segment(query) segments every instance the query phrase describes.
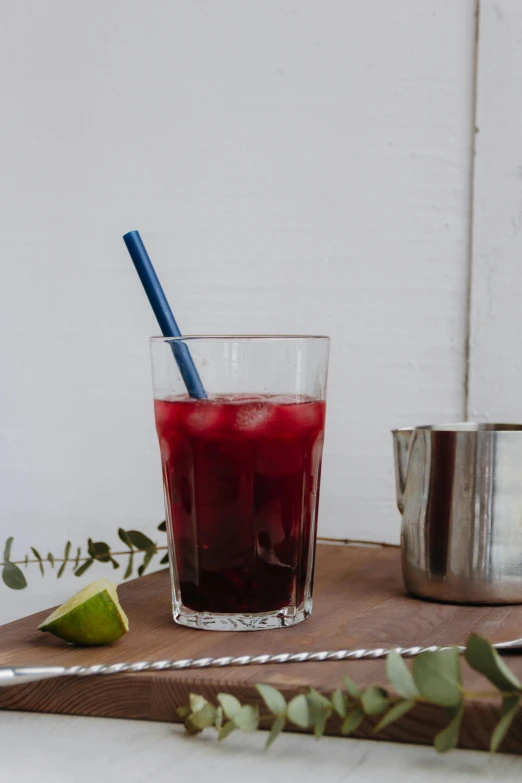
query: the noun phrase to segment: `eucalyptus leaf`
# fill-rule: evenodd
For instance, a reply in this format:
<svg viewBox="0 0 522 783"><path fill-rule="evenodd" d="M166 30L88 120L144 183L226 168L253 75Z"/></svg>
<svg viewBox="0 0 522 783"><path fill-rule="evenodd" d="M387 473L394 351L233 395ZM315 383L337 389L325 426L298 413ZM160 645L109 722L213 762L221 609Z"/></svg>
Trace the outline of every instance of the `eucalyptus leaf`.
<svg viewBox="0 0 522 783"><path fill-rule="evenodd" d="M310 726L310 713L306 696L303 694L299 694L290 701L287 708L287 716L290 721L301 728L306 729Z"/></svg>
<svg viewBox="0 0 522 783"><path fill-rule="evenodd" d="M241 704L237 698L233 695L224 693L220 693L217 697L218 701L222 708L227 718L233 719L238 712L241 708Z"/></svg>
<svg viewBox="0 0 522 783"><path fill-rule="evenodd" d="M129 539L136 548L141 551L144 551L155 548L154 542L144 534L138 531L130 530L126 531Z"/></svg>
<svg viewBox="0 0 522 783"><path fill-rule="evenodd" d="M4 561L10 561L11 554L11 550L14 539L14 537L9 537L6 541L4 552Z"/></svg>
<svg viewBox="0 0 522 783"><path fill-rule="evenodd" d="M356 699L360 698L361 694L361 690L351 678L346 675L343 680L345 688L349 695Z"/></svg>
<svg viewBox="0 0 522 783"><path fill-rule="evenodd" d="M162 532L166 532L166 520L164 520L158 525L157 529Z"/></svg>
<svg viewBox="0 0 522 783"><path fill-rule="evenodd" d="M26 579L21 569L15 564L6 559L2 571L2 578L7 587L15 590L24 589L27 585Z"/></svg>
<svg viewBox="0 0 522 783"><path fill-rule="evenodd" d="M234 716L233 721L237 728L244 732L253 732L257 730L259 723L259 713L257 708L251 705L245 704L239 709Z"/></svg>
<svg viewBox="0 0 522 783"><path fill-rule="evenodd" d="M375 727L375 731L377 732L394 722L411 710L415 705L415 699L408 699L400 702L391 707L391 708L384 716Z"/></svg>
<svg viewBox="0 0 522 783"><path fill-rule="evenodd" d="M200 733L203 729L198 726L193 720L193 715L191 712L187 718L186 718L184 723L186 732L191 735L196 735Z"/></svg>
<svg viewBox="0 0 522 783"><path fill-rule="evenodd" d="M29 557L30 556L26 555L24 561L24 567L27 568L29 563Z"/></svg>
<svg viewBox="0 0 522 783"><path fill-rule="evenodd" d="M203 729L214 725L216 717L216 707L208 702L199 710L191 713L190 717L193 724L196 728Z"/></svg>
<svg viewBox="0 0 522 783"><path fill-rule="evenodd" d="M310 721L314 729L314 734L317 739L323 736L327 721L332 711L332 705L329 700L315 689L310 689L306 697L309 709Z"/></svg>
<svg viewBox="0 0 522 783"><path fill-rule="evenodd" d="M64 558L59 570L58 569L57 578L61 578L65 570L69 557L71 546L71 542L67 541L64 551Z"/></svg>
<svg viewBox="0 0 522 783"><path fill-rule="evenodd" d="M463 704L457 707L448 708L447 712L452 716L449 724L441 732L437 734L434 740L434 746L439 753L445 753L457 747L459 737L460 727L464 710Z"/></svg>
<svg viewBox="0 0 522 783"><path fill-rule="evenodd" d="M163 557L160 562L161 565L168 564L169 560L169 557L167 552Z"/></svg>
<svg viewBox="0 0 522 783"><path fill-rule="evenodd" d="M73 571L74 569L75 571L79 564L81 556L81 547L78 547L77 550L75 561L73 567Z"/></svg>
<svg viewBox="0 0 522 783"><path fill-rule="evenodd" d="M145 552L144 558L142 563L138 569L138 575L141 577L144 573L147 567L154 556L156 552L155 546L154 548L149 550Z"/></svg>
<svg viewBox="0 0 522 783"><path fill-rule="evenodd" d="M87 546L87 550L90 557L94 559L96 552L95 554L94 548L94 544L91 538L88 538Z"/></svg>
<svg viewBox="0 0 522 783"><path fill-rule="evenodd" d="M341 728L341 732L343 735L347 735L351 733L357 729L364 719L365 715L364 711L361 706L357 706L347 714L342 724Z"/></svg>
<svg viewBox="0 0 522 783"><path fill-rule="evenodd" d="M485 677L497 688L501 691L506 692L522 690L522 685L516 676L508 667L497 652L487 640L473 633L467 641L465 656L467 662L472 668L480 673Z"/></svg>
<svg viewBox="0 0 522 783"><path fill-rule="evenodd" d="M55 563L54 556L49 552L47 556L47 559L53 569L54 569L55 565Z"/></svg>
<svg viewBox="0 0 522 783"><path fill-rule="evenodd" d="M132 574L133 570L134 556L134 552L131 550L127 567L124 575L124 579L125 579L129 578Z"/></svg>
<svg viewBox="0 0 522 783"><path fill-rule="evenodd" d="M209 703L207 699L200 695L191 693L189 696L190 708L192 713L196 713L203 709Z"/></svg>
<svg viewBox="0 0 522 783"><path fill-rule="evenodd" d="M44 576L44 570L43 561L41 556L39 552L33 547L31 547L31 550L37 560L38 561L41 574Z"/></svg>
<svg viewBox="0 0 522 783"><path fill-rule="evenodd" d="M326 709L331 711L332 706L330 700L315 689L311 688L306 696L308 704L310 708L319 709Z"/></svg>
<svg viewBox="0 0 522 783"><path fill-rule="evenodd" d="M118 536L123 543L132 550L132 542L127 532L123 528L119 528L118 531Z"/></svg>
<svg viewBox="0 0 522 783"><path fill-rule="evenodd" d="M276 716L286 714L286 700L280 692L272 686L264 684L256 684L256 688L268 709Z"/></svg>
<svg viewBox="0 0 522 783"><path fill-rule="evenodd" d="M275 719L271 727L270 731L265 747L267 751L273 743L281 733L284 729L286 724L286 719L285 715L278 715Z"/></svg>
<svg viewBox="0 0 522 783"><path fill-rule="evenodd" d="M337 714L343 719L346 715L346 698L343 692L339 688L333 692L331 701L334 709Z"/></svg>
<svg viewBox="0 0 522 783"><path fill-rule="evenodd" d="M461 684L461 679L459 653L457 649L453 647L432 652L428 651L421 653L414 659L413 668L413 675L415 683L421 695L433 704L449 707L456 707L462 701L463 695Z"/></svg>
<svg viewBox="0 0 522 783"><path fill-rule="evenodd" d="M389 707L389 698L386 690L379 686L370 686L364 690L361 696L361 704L366 714L371 715L375 715L383 713Z"/></svg>
<svg viewBox="0 0 522 783"><path fill-rule="evenodd" d="M94 562L92 558L90 558L83 563L74 573L75 576L79 577L83 575L88 569L92 564Z"/></svg>
<svg viewBox="0 0 522 783"><path fill-rule="evenodd" d="M502 701L501 718L492 735L490 746L491 752L496 752L509 730L513 721L519 710L519 706L520 694L505 696Z"/></svg>
<svg viewBox="0 0 522 783"><path fill-rule="evenodd" d="M99 541L100 542L93 542L89 538L89 553L92 558L100 562L109 562L111 559L111 551L109 546L107 543Z"/></svg>
<svg viewBox="0 0 522 783"><path fill-rule="evenodd" d="M227 737L237 728L233 721L230 720L224 724L219 730L218 737L218 741L222 741Z"/></svg>
<svg viewBox="0 0 522 783"><path fill-rule="evenodd" d="M113 569L117 570L120 566L119 562L113 557L111 555L110 559Z"/></svg>
<svg viewBox="0 0 522 783"><path fill-rule="evenodd" d="M404 660L396 651L392 650L387 656L386 663L386 667L387 677L396 692L405 699L412 699L420 695L414 681L413 677Z"/></svg>

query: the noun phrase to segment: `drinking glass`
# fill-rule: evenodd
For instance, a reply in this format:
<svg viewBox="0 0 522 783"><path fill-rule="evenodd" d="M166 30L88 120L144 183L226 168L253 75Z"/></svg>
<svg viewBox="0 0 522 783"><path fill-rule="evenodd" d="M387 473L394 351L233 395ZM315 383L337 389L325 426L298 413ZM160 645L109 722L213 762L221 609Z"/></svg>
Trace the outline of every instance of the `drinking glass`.
<svg viewBox="0 0 522 783"><path fill-rule="evenodd" d="M155 418L161 453L166 512L174 621L184 626L213 630L254 630L291 626L306 619L311 612L317 517L324 432L329 338L318 336L186 336L178 338L154 337L151 341ZM176 358L185 352L188 348L208 398L195 399L188 396Z"/></svg>

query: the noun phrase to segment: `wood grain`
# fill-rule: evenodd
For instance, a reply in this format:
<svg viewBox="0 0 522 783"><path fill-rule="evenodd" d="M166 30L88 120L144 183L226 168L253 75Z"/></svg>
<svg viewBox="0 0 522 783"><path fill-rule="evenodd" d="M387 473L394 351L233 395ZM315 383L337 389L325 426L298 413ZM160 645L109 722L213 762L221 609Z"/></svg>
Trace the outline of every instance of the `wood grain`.
<svg viewBox="0 0 522 783"><path fill-rule="evenodd" d="M36 629L45 611L4 626L0 630L0 664L87 664L189 657L251 654L394 645L461 644L473 630L498 643L521 636L522 607L467 607L424 602L406 595L402 584L399 549L318 545L314 613L308 621L293 628L252 633L232 633L197 631L173 625L171 617L169 576L166 570L120 586L120 597L129 616L131 632L112 647L91 649L70 647ZM277 665L119 675L110 677L48 681L0 689L0 708L6 709L171 721L177 720L176 707L187 702L189 692L198 692L210 698L225 689L244 699L255 699L255 682L268 682L281 688L289 696L311 685L327 693L339 685L345 672L362 685L385 683L385 661L359 661ZM445 712L425 704L378 736L384 739L422 743L431 742L435 731L445 725ZM471 702L466 709L460 743L462 747L485 749L498 716L497 702ZM522 753L522 716L501 749L512 752ZM476 690L484 689L484 681L472 671L465 671L466 685ZM509 662L515 672L522 677L522 655L510 654ZM373 738L372 724L367 721L356 735ZM331 725L331 733L339 733L339 725Z"/></svg>

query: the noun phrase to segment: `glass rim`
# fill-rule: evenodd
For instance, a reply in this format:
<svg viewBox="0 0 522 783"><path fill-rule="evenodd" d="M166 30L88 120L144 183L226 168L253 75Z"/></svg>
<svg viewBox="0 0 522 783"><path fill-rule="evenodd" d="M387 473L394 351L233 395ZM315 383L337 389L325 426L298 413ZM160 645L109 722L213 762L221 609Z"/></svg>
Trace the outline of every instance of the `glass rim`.
<svg viewBox="0 0 522 783"><path fill-rule="evenodd" d="M454 423L447 423L409 427L403 427L392 430L392 434L409 433L416 431L429 432L472 433L486 432L499 433L522 432L522 424L517 423L477 422L456 422Z"/></svg>
<svg viewBox="0 0 522 783"><path fill-rule="evenodd" d="M265 334L225 334L219 335L189 334L177 337L155 336L149 337L150 343L165 342L173 342L205 340L226 341L236 340L239 341L315 341L330 341L330 337L325 335Z"/></svg>

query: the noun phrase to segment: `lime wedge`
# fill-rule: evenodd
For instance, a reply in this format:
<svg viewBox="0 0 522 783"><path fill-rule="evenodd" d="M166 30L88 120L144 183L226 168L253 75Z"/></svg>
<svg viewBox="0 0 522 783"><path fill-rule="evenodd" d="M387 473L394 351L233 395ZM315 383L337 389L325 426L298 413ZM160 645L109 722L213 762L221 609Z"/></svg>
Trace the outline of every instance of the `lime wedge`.
<svg viewBox="0 0 522 783"><path fill-rule="evenodd" d="M87 586L58 608L39 625L38 629L44 632L48 632L74 644L91 646L109 644L121 638L129 629L128 619L118 600L116 585L104 578L98 580Z"/></svg>

